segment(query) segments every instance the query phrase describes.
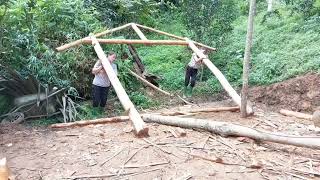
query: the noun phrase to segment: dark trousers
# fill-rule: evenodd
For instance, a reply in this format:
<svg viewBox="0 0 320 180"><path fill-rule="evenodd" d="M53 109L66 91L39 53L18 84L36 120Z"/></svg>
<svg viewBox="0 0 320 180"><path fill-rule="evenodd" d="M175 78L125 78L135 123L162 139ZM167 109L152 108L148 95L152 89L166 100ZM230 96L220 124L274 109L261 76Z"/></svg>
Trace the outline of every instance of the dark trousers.
<svg viewBox="0 0 320 180"><path fill-rule="evenodd" d="M193 87L195 86L196 78L198 71L199 70L188 66L187 65L185 76L185 86L187 87L189 84L190 82L190 86Z"/></svg>
<svg viewBox="0 0 320 180"><path fill-rule="evenodd" d="M104 107L105 107L107 100L107 98L109 90L110 87L102 87L94 85L93 84L92 89L93 103L93 107L99 107L97 106Z"/></svg>

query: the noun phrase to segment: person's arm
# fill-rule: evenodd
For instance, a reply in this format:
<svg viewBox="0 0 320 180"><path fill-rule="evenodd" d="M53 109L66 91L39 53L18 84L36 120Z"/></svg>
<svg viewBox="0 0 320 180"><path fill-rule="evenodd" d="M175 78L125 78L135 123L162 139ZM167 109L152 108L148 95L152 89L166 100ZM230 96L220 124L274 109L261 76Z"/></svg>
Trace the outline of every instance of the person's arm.
<svg viewBox="0 0 320 180"><path fill-rule="evenodd" d="M97 61L94 66L92 70L92 74L96 75L97 74L103 69L102 65L99 65L100 63L101 62Z"/></svg>

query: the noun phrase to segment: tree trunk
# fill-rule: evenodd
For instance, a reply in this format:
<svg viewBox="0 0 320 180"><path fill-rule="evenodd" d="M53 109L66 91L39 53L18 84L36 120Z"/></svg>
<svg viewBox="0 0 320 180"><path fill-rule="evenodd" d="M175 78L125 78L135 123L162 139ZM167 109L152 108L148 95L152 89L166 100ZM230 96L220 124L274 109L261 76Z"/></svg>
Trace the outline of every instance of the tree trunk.
<svg viewBox="0 0 320 180"><path fill-rule="evenodd" d="M248 87L249 76L249 72L250 60L252 43L253 29L254 14L256 5L256 0L251 0L250 3L250 9L249 13L247 31L247 35L245 51L243 67L243 84L241 96L241 117L247 117L248 113L249 114L251 113L246 111L248 109L243 107L247 107Z"/></svg>
<svg viewBox="0 0 320 180"><path fill-rule="evenodd" d="M132 121L135 130L137 135L140 136L147 136L148 134L148 129L143 121L140 116L138 112L135 108L121 84L119 80L114 72L112 67L109 61L96 38L92 35L91 37L94 48L98 56L102 63L103 67L104 68L113 87L125 111L129 113L130 120Z"/></svg>
<svg viewBox="0 0 320 180"><path fill-rule="evenodd" d="M223 87L231 97L235 103L239 106L241 106L241 99L240 97L227 80L221 72L206 56L197 48L193 42L187 39L186 41L189 43L189 47L196 53L198 57L203 58L203 62L216 77L219 81ZM248 105L243 107L247 107L247 111L251 114L253 114L253 112L252 108Z"/></svg>
<svg viewBox="0 0 320 180"><path fill-rule="evenodd" d="M312 148L313 149L320 149L320 137L311 137L282 135L278 135L274 133L270 132L265 132L246 127L226 122L199 119L189 118L183 118L167 116L151 115L144 114L143 118L145 122L156 123L192 129L195 128L204 130L224 136L233 136L248 137L255 140L260 141L266 141L283 144Z"/></svg>

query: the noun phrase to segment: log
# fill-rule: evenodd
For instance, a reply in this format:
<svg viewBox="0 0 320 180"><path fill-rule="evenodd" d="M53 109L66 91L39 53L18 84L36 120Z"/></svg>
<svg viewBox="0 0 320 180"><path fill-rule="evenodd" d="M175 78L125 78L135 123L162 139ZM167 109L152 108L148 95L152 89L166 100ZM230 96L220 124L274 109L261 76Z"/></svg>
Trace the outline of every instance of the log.
<svg viewBox="0 0 320 180"><path fill-rule="evenodd" d="M298 112L288 110L284 109L281 109L280 112L280 114L287 116L294 117L302 119L306 119L310 120L312 119L312 115Z"/></svg>
<svg viewBox="0 0 320 180"><path fill-rule="evenodd" d="M127 116L119 116L117 117L105 118L97 119L93 120L81 121L66 123L61 123L53 124L49 127L53 129L67 128L78 127L90 125L101 124L105 124L119 122L125 122L129 120L129 117Z"/></svg>
<svg viewBox="0 0 320 180"><path fill-rule="evenodd" d="M230 136L247 137L259 141L265 141L296 146L309 148L316 149L320 149L320 137L301 136L297 136L281 135L270 132L262 131L251 128L233 124L228 122L216 121L200 119L188 118L183 118L168 116L163 116L151 114L143 114L142 117L146 123L155 123L185 128L194 129L200 129L204 130L224 136ZM105 119L100 119L92 121L88 121L82 125L99 124L105 124ZM66 124L74 124L73 122L71 123L66 123L62 126L58 127L60 124L55 124L51 126L53 128L78 127ZM114 119L119 119L120 122L126 121L130 120L128 116L121 117L114 117Z"/></svg>
<svg viewBox="0 0 320 180"><path fill-rule="evenodd" d="M125 111L129 113L130 120L132 121L135 131L138 136L147 136L148 134L148 129L142 119L138 112L135 108L121 84L119 80L114 72L112 67L109 61L96 38L92 35L91 37L93 44L95 50L98 56L102 63L103 67L105 70L114 89Z"/></svg>
<svg viewBox="0 0 320 180"><path fill-rule="evenodd" d="M68 49L72 47L77 46L83 43L84 40L89 38L90 37L85 37L87 38L84 38L68 43L61 46L55 49L58 51L62 51ZM100 37L110 33L112 33L128 27L131 26L131 23L127 23L129 24L126 24L122 26L108 30L95 34L95 37Z"/></svg>
<svg viewBox="0 0 320 180"><path fill-rule="evenodd" d="M145 84L149 86L155 90L164 94L168 96L171 96L171 94L157 87L143 78L138 75L132 71L130 70L128 70L131 75L132 75Z"/></svg>
<svg viewBox="0 0 320 180"><path fill-rule="evenodd" d="M188 44L186 41L176 40L149 40L131 39L97 39L98 42L102 44L136 44L153 45L177 45L188 46ZM83 45L84 44L92 44L92 40L90 38L86 38L82 40Z"/></svg>
<svg viewBox="0 0 320 180"><path fill-rule="evenodd" d="M135 23L132 23L131 26L133 29L137 34L140 38L142 40L147 40L147 39L140 29L139 29Z"/></svg>
<svg viewBox="0 0 320 180"><path fill-rule="evenodd" d="M165 35L169 37L170 37L181 40L185 40L185 38L183 37L177 36L163 31L157 30L153 28L145 26L138 24L135 25L137 26L144 29L155 32L160 34ZM198 42L192 41L193 43L197 44L197 45L205 48L211 50L216 51L216 48L211 47Z"/></svg>
<svg viewBox="0 0 320 180"><path fill-rule="evenodd" d="M184 118L165 116L145 114L142 116L145 122L156 123L179 127L192 129L193 128L205 130L214 133L224 136L231 136L248 137L255 140L262 141L267 141L277 143L297 146L301 147L305 147L315 149L320 149L320 137L295 136L283 135L273 134L275 133L256 130L251 128L233 124L232 123L208 120L189 118Z"/></svg>
<svg viewBox="0 0 320 180"><path fill-rule="evenodd" d="M129 45L128 46L129 51L135 62L139 68L142 74L145 70L145 68L142 62L142 61L138 55L136 49L133 47L135 46Z"/></svg>
<svg viewBox="0 0 320 180"><path fill-rule="evenodd" d="M238 111L241 109L238 107L215 107L217 108L213 108L197 109L188 111L186 112L191 113L206 112L216 112L227 111L236 112L234 111Z"/></svg>
<svg viewBox="0 0 320 180"><path fill-rule="evenodd" d="M223 87L231 97L236 104L240 107L241 107L241 98L233 88L221 72L203 53L197 48L193 42L188 39L185 41L189 43L189 47L193 50L192 51L196 53L198 57L202 58L203 64L205 64L209 69L217 78ZM249 115L253 114L253 111L249 104L248 106L247 104L247 112Z"/></svg>

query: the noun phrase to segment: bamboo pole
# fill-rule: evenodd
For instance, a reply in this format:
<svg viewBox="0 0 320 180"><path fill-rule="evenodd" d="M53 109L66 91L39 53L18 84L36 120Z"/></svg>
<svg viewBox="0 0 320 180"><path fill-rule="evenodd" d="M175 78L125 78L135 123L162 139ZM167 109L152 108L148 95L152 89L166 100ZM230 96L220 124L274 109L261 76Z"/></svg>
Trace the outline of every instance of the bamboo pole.
<svg viewBox="0 0 320 180"><path fill-rule="evenodd" d="M151 31L164 35L177 39L181 40L185 40L185 38L183 37L177 36L173 34L172 34L162 31L149 27L138 24L135 25L141 28L146 29L150 31ZM197 45L205 48L211 50L216 51L216 48L211 47L198 42L192 41L193 43Z"/></svg>
<svg viewBox="0 0 320 180"><path fill-rule="evenodd" d="M128 70L130 74L137 78L137 79L141 81L147 85L151 87L155 90L160 92L168 96L171 96L171 94L157 87L143 78L138 75L132 71L130 70Z"/></svg>
<svg viewBox="0 0 320 180"><path fill-rule="evenodd" d="M65 44L55 49L58 51L62 51L78 45L82 44L85 39L89 39L88 38L89 37L84 38L71 42L67 44ZM99 37L103 36L107 34L113 33L113 32L121 30L130 26L131 26L131 23L127 23L129 24L126 24L122 26L108 30L95 34L95 37Z"/></svg>
<svg viewBox="0 0 320 180"><path fill-rule="evenodd" d="M140 116L138 112L135 108L121 84L119 80L114 72L112 67L108 59L102 49L99 43L95 37L94 35L91 36L92 42L92 43L97 54L102 63L103 67L104 68L113 87L122 105L126 112L129 112L129 117L132 122L137 135L140 136L147 136L148 134L148 128L143 121Z"/></svg>
<svg viewBox="0 0 320 180"><path fill-rule="evenodd" d="M275 134L274 132L266 132L238 125L233 124L228 122L215 121L199 119L189 118L184 118L168 116L152 115L148 114L144 114L143 117L144 121L149 123L149 122L175 126L192 129L196 128L197 129L202 129L214 133L224 136L233 136L248 137L260 141L266 141L283 144L312 148L313 149L320 149L320 137L315 136L311 137L305 136L295 136Z"/></svg>
<svg viewBox="0 0 320 180"><path fill-rule="evenodd" d="M221 72L203 53L197 48L193 42L188 39L185 41L189 43L189 47L202 59L203 65L204 63L217 78L223 87L231 97L236 104L240 107L241 107L241 98L233 88ZM248 105L247 106L247 111L249 115L252 114L253 114L253 112L252 108Z"/></svg>
<svg viewBox="0 0 320 180"><path fill-rule="evenodd" d="M142 32L137 26L135 23L132 23L131 26L133 29L137 34L140 38L142 40L148 40Z"/></svg>

